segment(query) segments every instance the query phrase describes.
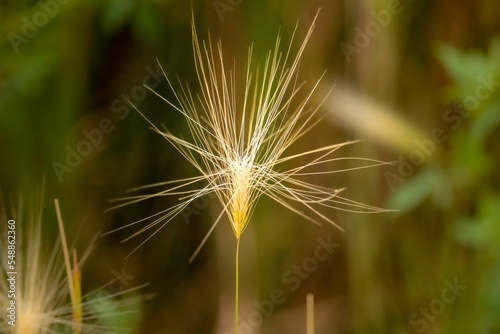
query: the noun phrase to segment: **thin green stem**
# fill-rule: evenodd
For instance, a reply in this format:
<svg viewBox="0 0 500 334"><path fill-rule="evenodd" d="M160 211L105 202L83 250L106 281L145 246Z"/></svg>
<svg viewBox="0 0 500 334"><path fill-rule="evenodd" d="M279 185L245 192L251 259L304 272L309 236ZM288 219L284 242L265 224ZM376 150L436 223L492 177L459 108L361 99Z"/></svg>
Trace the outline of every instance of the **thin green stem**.
<svg viewBox="0 0 500 334"><path fill-rule="evenodd" d="M238 334L238 315L239 295L239 248L240 240L241 239L237 238L236 251L236 259L235 280L235 317L234 334Z"/></svg>

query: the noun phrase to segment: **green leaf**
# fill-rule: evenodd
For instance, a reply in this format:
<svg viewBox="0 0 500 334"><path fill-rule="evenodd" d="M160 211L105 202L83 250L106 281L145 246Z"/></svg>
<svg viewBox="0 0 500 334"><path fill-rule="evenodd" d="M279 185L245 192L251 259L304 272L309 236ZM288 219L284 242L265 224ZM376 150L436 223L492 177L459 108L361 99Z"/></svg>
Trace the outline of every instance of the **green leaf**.
<svg viewBox="0 0 500 334"><path fill-rule="evenodd" d="M451 141L451 163L453 167L455 176L457 183L464 184L474 183L478 182L480 178L486 175L492 169L492 161L490 156L485 151L484 147L477 142L472 140L468 134L464 132L459 132L454 135Z"/></svg>
<svg viewBox="0 0 500 334"><path fill-rule="evenodd" d="M474 120L469 130L471 139L478 143L480 145L482 145L488 136L500 123L500 114L499 105L493 105L488 107L485 111Z"/></svg>
<svg viewBox="0 0 500 334"><path fill-rule="evenodd" d="M103 30L108 33L113 33L117 31L127 24L132 18L136 4L134 0L108 0L103 9L102 19Z"/></svg>
<svg viewBox="0 0 500 334"><path fill-rule="evenodd" d="M499 257L500 253L500 226L499 222L500 214L500 196L494 196L489 193L484 193L477 201L478 207L476 215L471 216L460 221L457 225L454 232L456 239L464 244L479 248L488 248Z"/></svg>
<svg viewBox="0 0 500 334"><path fill-rule="evenodd" d="M162 18L159 10L155 4L146 3L140 6L134 18L133 25L133 30L136 37L139 41L143 41L150 42L160 39L162 34Z"/></svg>
<svg viewBox="0 0 500 334"><path fill-rule="evenodd" d="M433 195L439 204L448 202L446 192L439 192L440 189L444 190L446 188L438 188L445 183L442 173L436 169L425 169L414 177L408 180L403 184L399 188L388 200L387 206L393 208L398 209L402 212L411 210L420 204L427 198Z"/></svg>

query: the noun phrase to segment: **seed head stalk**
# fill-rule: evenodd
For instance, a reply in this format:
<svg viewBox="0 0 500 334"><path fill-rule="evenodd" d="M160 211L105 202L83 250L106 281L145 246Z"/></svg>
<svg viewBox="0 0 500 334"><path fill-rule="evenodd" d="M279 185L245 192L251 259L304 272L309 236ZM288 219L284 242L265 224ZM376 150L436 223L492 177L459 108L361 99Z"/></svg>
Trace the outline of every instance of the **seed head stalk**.
<svg viewBox="0 0 500 334"><path fill-rule="evenodd" d="M238 326L239 304L239 254L240 238L237 238L236 244L235 267L235 312L234 329L234 333L237 334L238 332Z"/></svg>
<svg viewBox="0 0 500 334"><path fill-rule="evenodd" d="M80 274L76 254L76 250L73 249L74 268L72 268L70 264L69 253L64 229L64 225L58 200L57 197L54 201L62 244L63 253L68 285L68 289L71 301L73 318L73 334L81 334L82 315Z"/></svg>

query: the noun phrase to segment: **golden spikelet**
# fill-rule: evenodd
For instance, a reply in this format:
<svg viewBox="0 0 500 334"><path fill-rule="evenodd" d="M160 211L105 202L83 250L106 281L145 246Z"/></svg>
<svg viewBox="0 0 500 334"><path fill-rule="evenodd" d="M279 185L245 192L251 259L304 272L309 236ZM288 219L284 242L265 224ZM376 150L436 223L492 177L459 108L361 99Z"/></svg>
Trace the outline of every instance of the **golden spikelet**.
<svg viewBox="0 0 500 334"><path fill-rule="evenodd" d="M200 93L194 97L189 86L179 83L179 89L175 90L172 82L167 78L168 83L175 95L176 103L167 100L148 87L151 91L184 116L191 133L190 140L175 135L166 130L162 131L148 120L152 129L173 145L199 172L199 176L179 180L162 182L130 189L130 192L167 186L164 190L144 195L129 196L113 200L117 204L109 210L159 196L177 196L181 199L177 205L125 226L120 229L147 221L147 225L125 240L132 238L151 228L156 230L142 242L139 247L198 198L214 193L224 209L189 261L195 257L225 212L231 224L235 237L239 239L250 219L258 198L264 195L318 225L324 220L341 229L335 222L320 212L319 206L352 212L374 213L386 210L356 202L340 196L344 188L333 189L304 181L303 176L318 174L336 173L382 165L382 161L353 157L331 157L337 150L356 141L334 144L293 155L285 155L289 148L317 123L314 119L320 106L310 106L310 100L321 79L316 82L303 100L299 99L298 92L304 88L304 83L297 83L297 73L301 57L314 28L317 14L296 54L292 53L292 42L285 53L280 52L282 38L278 36L274 50L269 52L264 62L263 70L254 67L252 60L252 46L249 50L243 96L237 96L237 81L234 68L228 69L224 62L222 46L219 42L215 51L210 41L199 43L193 19L192 27L194 58ZM346 159L362 162L361 166L348 169L314 172L307 169ZM284 163L297 161L300 157L318 155L306 164L284 170Z"/></svg>

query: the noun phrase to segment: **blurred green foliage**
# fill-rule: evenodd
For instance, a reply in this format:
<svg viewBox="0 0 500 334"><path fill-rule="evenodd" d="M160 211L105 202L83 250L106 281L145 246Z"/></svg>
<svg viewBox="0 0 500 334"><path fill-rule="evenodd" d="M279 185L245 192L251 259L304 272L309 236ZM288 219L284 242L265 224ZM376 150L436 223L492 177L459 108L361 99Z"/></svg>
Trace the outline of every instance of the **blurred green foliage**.
<svg viewBox="0 0 500 334"><path fill-rule="evenodd" d="M452 81L443 90L443 95L447 103L461 109L463 113L463 119L447 130L449 137L446 153L438 166L430 166L420 169L419 173L403 184L390 198L389 205L400 208L407 212L421 210L429 203L443 212L438 228L449 231L442 235L443 246L457 242L460 246L457 251L470 253L466 256L461 256L462 280L473 283L474 295L467 298L468 307L463 307L455 317L466 320L457 321L464 332L493 333L500 331L500 289L497 282L500 282L500 253L498 247L500 239L500 198L498 172L500 161L498 153L500 114L500 65L498 61L500 54L500 38L492 38L487 52L473 51L463 51L448 45L440 45L437 54ZM484 79L491 84L484 88ZM477 103L464 105L474 99ZM472 314L472 310L477 310L478 314ZM477 88L483 86L479 94ZM449 262L445 257L442 261Z"/></svg>

